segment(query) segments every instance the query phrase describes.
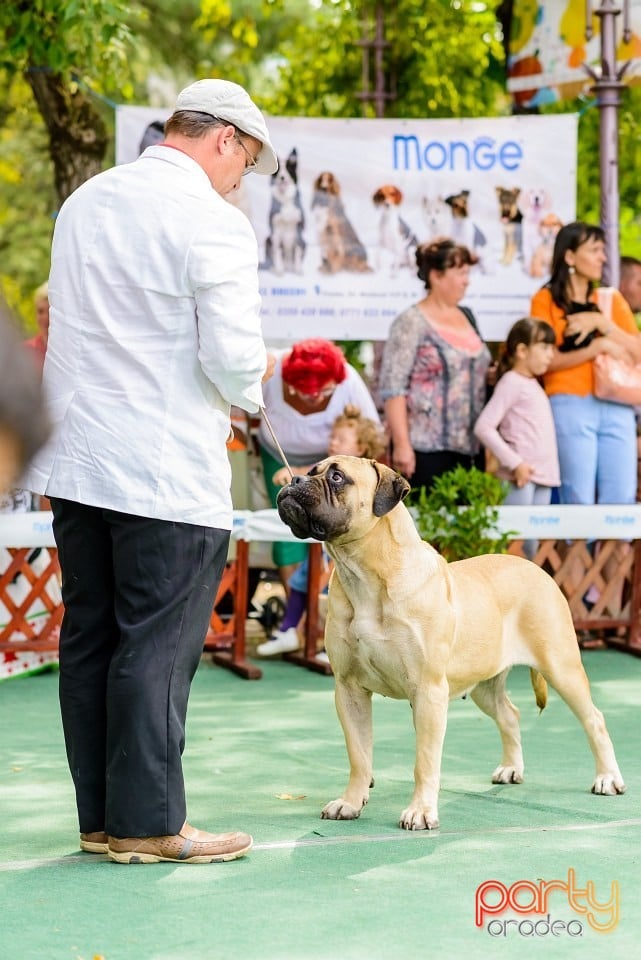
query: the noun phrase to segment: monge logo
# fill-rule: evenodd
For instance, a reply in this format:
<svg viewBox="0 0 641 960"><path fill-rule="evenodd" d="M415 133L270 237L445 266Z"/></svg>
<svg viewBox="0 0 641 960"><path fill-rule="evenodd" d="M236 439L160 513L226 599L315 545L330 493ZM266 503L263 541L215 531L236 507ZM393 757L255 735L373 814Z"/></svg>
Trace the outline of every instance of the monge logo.
<svg viewBox="0 0 641 960"><path fill-rule="evenodd" d="M507 937L509 933L527 937L565 936L582 937L584 932L584 921L595 931L601 934L613 932L619 921L619 885L617 881L612 881L609 900L598 900L594 882L588 880L584 889L577 886L575 870L569 867L567 881L555 880L534 882L525 880L517 881L509 887L497 880L488 880L479 885L475 894L475 925L482 929L487 921L487 933L493 937ZM564 902L582 919L552 919L550 912L551 894L555 894L555 907ZM497 918L507 911L534 918L521 920Z"/></svg>
<svg viewBox="0 0 641 960"><path fill-rule="evenodd" d="M518 170L523 158L523 150L519 143L509 140L498 142L489 137L480 137L472 142L461 140L451 140L447 141L433 140L422 143L416 135L395 134L392 141L393 163L394 170L465 171L490 171L496 168L510 172Z"/></svg>

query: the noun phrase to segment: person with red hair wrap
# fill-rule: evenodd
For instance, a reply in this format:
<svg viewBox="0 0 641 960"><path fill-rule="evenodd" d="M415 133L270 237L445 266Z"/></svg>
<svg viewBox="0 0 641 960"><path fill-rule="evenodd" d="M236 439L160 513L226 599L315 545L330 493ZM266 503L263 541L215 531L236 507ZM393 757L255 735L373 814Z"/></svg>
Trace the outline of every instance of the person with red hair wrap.
<svg viewBox="0 0 641 960"><path fill-rule="evenodd" d="M282 379L288 386L308 396L315 396L321 394L329 384L339 384L345 380L347 373L345 357L339 347L329 341L318 338L312 338L296 344L289 353L282 358Z"/></svg>
<svg viewBox="0 0 641 960"><path fill-rule="evenodd" d="M359 407L364 417L380 422L379 414L368 388L356 370L348 363L339 347L323 338L311 338L299 342L277 360L273 376L263 387L265 407L276 436L290 464L299 466L316 462L328 456L328 444L333 422L348 404ZM273 476L283 465L265 423L261 421L258 438L268 494L273 505L281 487L273 483ZM291 574L307 554L306 544L283 542L273 544L272 556L286 590Z"/></svg>

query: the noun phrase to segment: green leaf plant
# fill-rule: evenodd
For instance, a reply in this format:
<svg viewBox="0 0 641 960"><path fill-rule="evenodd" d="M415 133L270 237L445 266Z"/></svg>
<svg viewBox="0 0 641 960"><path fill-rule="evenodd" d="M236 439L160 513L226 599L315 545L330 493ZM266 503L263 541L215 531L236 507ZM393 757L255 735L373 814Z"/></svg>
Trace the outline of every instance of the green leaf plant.
<svg viewBox="0 0 641 960"><path fill-rule="evenodd" d="M429 492L423 487L418 488L410 494L409 505L421 538L436 548L448 562L490 553L506 553L510 541L515 538L515 531L502 532L499 527L499 517L498 506L503 502L508 489L507 484L490 474L473 467L469 469L459 465L438 477Z"/></svg>

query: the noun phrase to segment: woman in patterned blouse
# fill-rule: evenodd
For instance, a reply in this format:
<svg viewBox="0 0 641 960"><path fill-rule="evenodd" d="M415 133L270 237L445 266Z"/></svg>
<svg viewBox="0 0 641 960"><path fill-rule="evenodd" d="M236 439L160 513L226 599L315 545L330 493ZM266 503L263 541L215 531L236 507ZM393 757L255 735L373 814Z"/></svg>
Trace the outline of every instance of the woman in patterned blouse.
<svg viewBox="0 0 641 960"><path fill-rule="evenodd" d="M468 288L470 268L477 260L468 249L449 239L440 239L418 246L416 253L418 276L425 284L427 295L394 319L383 353L380 381L380 390L392 443L392 465L411 481L413 487L430 487L437 476L460 464L469 467L478 464L479 446L472 429L486 401L486 384L492 377L491 356L479 333L471 310L457 306Z"/></svg>

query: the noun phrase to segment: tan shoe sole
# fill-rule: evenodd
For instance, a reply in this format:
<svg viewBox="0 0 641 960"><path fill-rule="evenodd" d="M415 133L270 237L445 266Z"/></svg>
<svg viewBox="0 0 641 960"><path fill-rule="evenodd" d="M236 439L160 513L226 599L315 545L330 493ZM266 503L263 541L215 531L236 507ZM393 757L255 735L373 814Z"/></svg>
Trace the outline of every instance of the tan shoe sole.
<svg viewBox="0 0 641 960"><path fill-rule="evenodd" d="M108 856L111 861L119 863L130 864L168 862L176 864L187 864L214 863L230 861L240 858L250 851L253 843L253 839L246 847L229 853L216 855L198 855L181 859L174 857L164 857L160 855L135 851L119 852L108 848Z"/></svg>

